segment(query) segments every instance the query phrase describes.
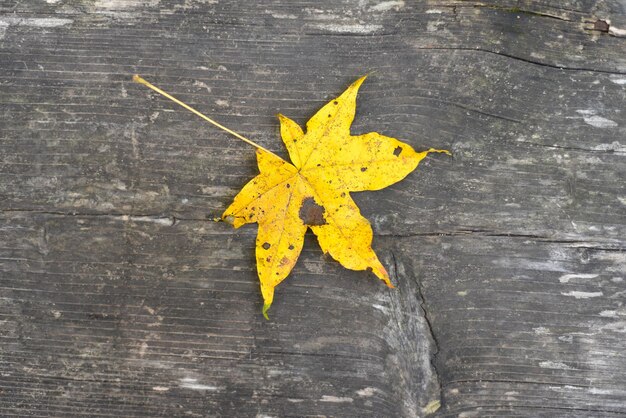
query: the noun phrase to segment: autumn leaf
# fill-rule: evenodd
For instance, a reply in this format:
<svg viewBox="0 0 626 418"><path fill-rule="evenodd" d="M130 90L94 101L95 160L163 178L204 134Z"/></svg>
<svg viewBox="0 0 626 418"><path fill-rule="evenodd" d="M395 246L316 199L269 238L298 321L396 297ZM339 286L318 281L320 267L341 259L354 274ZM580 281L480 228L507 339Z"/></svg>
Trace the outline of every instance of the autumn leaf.
<svg viewBox="0 0 626 418"><path fill-rule="evenodd" d="M264 301L263 314L267 319L267 311L273 302L274 288L288 276L300 255L306 230L310 228L317 237L322 250L347 268L355 270L370 270L390 287L393 287L388 274L371 247L373 235L372 228L350 196L349 192L381 189L399 181L412 172L426 155L433 152L451 154L445 150L432 149L417 153L407 144L375 132L354 136L349 133L355 114L357 92L366 77L359 78L341 95L327 104L306 123L306 134L293 120L278 114L281 126L281 135L293 163L289 163L267 149L217 122L150 83L138 75L133 75L133 81L146 86L221 129L257 148L257 159L260 173L244 187L220 218L238 227L248 223L259 223L256 245L257 269Z"/></svg>
<svg viewBox="0 0 626 418"><path fill-rule="evenodd" d="M279 114L281 136L287 148L292 164L265 150L257 149L257 160L260 173L243 188L223 214L222 219L231 223L237 228L248 223L258 223L256 246L257 269L264 301L263 313L266 317L273 300L275 287L287 277L295 265L303 246L305 232L309 227L317 237L322 250L347 268L354 270L370 270L388 286L393 287L388 274L371 247L373 236L372 228L350 196L350 192L381 189L401 180L414 170L422 159L430 152L450 153L448 151L432 149L418 153L410 145L375 132L351 136L350 127L355 115L357 92L366 77L362 77L353 83L344 93L321 108L306 124L306 133L293 120Z"/></svg>

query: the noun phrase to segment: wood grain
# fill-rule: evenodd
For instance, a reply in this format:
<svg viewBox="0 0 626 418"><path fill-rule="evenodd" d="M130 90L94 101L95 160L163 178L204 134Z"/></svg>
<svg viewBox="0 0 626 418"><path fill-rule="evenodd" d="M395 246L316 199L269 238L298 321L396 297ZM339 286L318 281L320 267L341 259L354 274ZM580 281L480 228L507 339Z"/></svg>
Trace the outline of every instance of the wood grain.
<svg viewBox="0 0 626 418"><path fill-rule="evenodd" d="M620 1L288 1L50 0L46 2L0 1L0 351L0 411L2 416L265 416L612 417L626 415L626 307L626 162L625 155L626 11ZM253 150L130 80L136 72L177 97L282 156L276 112L303 124L319 107L361 75L371 73L360 92L353 133L376 131L404 140L420 150L430 147L450 149L455 157L430 156L404 181L382 191L354 195L375 230L374 246L398 288L391 292L368 273L347 271L323 255L312 235L306 238L305 249L291 277L279 287L269 321L263 320L253 254L255 227L236 229L212 221L256 172Z"/></svg>

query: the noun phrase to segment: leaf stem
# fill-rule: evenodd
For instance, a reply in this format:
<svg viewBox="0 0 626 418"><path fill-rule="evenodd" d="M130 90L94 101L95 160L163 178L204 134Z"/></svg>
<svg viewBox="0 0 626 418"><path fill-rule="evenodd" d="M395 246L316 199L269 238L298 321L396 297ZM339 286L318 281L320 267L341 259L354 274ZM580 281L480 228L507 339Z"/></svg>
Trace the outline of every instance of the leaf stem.
<svg viewBox="0 0 626 418"><path fill-rule="evenodd" d="M283 159L264 147L254 142L234 131L222 125L195 109L150 83L137 74L135 74L131 79L135 82L144 85L181 106L217 127L225 131L247 143L278 158Z"/></svg>

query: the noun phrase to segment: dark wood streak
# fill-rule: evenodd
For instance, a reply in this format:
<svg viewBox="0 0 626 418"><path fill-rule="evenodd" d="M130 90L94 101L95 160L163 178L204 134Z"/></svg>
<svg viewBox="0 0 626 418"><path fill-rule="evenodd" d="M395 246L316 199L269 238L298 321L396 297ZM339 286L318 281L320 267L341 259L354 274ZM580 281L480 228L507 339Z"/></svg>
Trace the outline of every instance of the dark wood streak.
<svg viewBox="0 0 626 418"><path fill-rule="evenodd" d="M136 417L215 416L459 417L518 416L614 417L626 415L626 308L626 241L624 80L626 73L624 8L614 1L311 1L220 2L187 0L27 2L0 1L0 211L0 416L113 416ZM356 193L354 197L375 231L374 247L398 288L389 291L371 273L348 271L326 258L310 235L291 278L278 287L270 321L263 320L254 257L255 229L212 222L257 171L253 150L129 80L135 72L224 124L285 157L275 113L288 115L303 126L311 115L360 76L371 73L361 89L353 134L379 131L407 142L418 151L432 147L452 150L454 157L430 156L402 182L379 192Z"/></svg>

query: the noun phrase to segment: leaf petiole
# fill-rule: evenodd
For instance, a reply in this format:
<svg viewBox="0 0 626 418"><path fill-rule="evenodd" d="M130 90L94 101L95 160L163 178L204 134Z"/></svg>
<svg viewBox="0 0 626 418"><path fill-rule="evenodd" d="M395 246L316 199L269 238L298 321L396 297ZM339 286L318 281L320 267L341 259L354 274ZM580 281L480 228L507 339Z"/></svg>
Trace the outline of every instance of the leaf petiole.
<svg viewBox="0 0 626 418"><path fill-rule="evenodd" d="M247 143L280 159L282 159L275 154L264 147L254 142L217 122L195 109L150 83L137 74L135 74L131 79L135 82L144 85L149 88L174 102L219 128L225 131Z"/></svg>
<svg viewBox="0 0 626 418"><path fill-rule="evenodd" d="M262 310L262 313L266 320L269 320L269 316L268 316L267 312L269 309L271 305L272 304L265 303Z"/></svg>

